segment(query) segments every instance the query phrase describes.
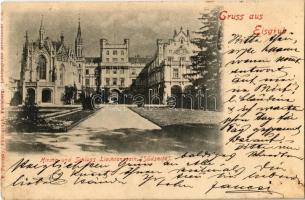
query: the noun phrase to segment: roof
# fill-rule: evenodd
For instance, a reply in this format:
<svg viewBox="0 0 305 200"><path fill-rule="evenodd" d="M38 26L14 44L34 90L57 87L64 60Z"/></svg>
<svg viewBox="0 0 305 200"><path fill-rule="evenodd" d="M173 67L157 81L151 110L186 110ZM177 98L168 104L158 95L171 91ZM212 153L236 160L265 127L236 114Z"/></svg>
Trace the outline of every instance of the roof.
<svg viewBox="0 0 305 200"><path fill-rule="evenodd" d="M140 63L146 64L146 63L150 62L152 58L150 57L145 57L135 56L133 57L129 57L129 62L133 64Z"/></svg>
<svg viewBox="0 0 305 200"><path fill-rule="evenodd" d="M85 57L85 61L88 63L95 63L100 62L100 57Z"/></svg>

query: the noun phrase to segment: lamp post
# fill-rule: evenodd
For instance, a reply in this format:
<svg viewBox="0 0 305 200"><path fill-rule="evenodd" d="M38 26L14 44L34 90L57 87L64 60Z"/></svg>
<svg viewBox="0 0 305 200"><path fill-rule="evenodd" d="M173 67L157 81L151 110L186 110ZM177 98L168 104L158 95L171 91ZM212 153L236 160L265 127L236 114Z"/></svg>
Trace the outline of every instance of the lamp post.
<svg viewBox="0 0 305 200"><path fill-rule="evenodd" d="M210 89L206 88L205 91L205 110L209 110L207 109L208 107L207 108L208 99L208 90Z"/></svg>
<svg viewBox="0 0 305 200"><path fill-rule="evenodd" d="M151 95L152 91L151 93L152 89L150 87L149 92L149 96L148 94L149 100L149 102L147 103L151 104Z"/></svg>
<svg viewBox="0 0 305 200"><path fill-rule="evenodd" d="M195 89L198 90L198 109L199 109L203 108L201 106L202 101L201 103L201 96L202 96L201 92L202 94L201 87L197 86L195 86ZM203 96L205 96L204 94Z"/></svg>
<svg viewBox="0 0 305 200"><path fill-rule="evenodd" d="M105 103L105 91L104 93L105 89L103 88L101 88L101 92L102 98L103 103Z"/></svg>
<svg viewBox="0 0 305 200"><path fill-rule="evenodd" d="M214 104L215 112L217 109L217 105L216 96L214 96Z"/></svg>

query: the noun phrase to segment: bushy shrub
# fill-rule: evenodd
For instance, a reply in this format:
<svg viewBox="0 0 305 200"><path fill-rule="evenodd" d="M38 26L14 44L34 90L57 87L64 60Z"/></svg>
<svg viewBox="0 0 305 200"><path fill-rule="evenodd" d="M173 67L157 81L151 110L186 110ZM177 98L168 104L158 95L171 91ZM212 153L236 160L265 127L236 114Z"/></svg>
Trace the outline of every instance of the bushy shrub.
<svg viewBox="0 0 305 200"><path fill-rule="evenodd" d="M65 91L63 97L64 104L70 104L72 103L72 99L74 99L75 101L76 97L77 90L75 86L65 86Z"/></svg>
<svg viewBox="0 0 305 200"><path fill-rule="evenodd" d="M39 109L36 103L30 101L26 101L24 105L22 106L21 111L19 114L18 119L23 120L25 120L33 123L37 123L37 122L39 118Z"/></svg>
<svg viewBox="0 0 305 200"><path fill-rule="evenodd" d="M39 109L36 103L32 102L33 101L26 100L25 104L20 109L15 116L13 115L7 119L7 127L8 131L22 131L20 132L26 131L30 131L31 132L36 130L37 129L37 125L43 121L44 120L39 117Z"/></svg>
<svg viewBox="0 0 305 200"><path fill-rule="evenodd" d="M22 100L22 98L20 92L15 92L12 99L11 98L10 105L12 106L16 106L20 104L21 104Z"/></svg>
<svg viewBox="0 0 305 200"><path fill-rule="evenodd" d="M81 100L81 102L83 110L93 110L94 108L92 102L92 97L91 95L87 96L83 93L82 93L80 98Z"/></svg>

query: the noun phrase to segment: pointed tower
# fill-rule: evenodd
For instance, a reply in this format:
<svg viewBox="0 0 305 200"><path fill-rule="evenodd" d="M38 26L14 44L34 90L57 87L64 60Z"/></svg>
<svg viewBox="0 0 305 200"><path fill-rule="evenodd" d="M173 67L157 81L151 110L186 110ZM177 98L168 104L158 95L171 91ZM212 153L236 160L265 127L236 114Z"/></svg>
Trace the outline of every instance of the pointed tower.
<svg viewBox="0 0 305 200"><path fill-rule="evenodd" d="M187 37L187 40L190 41L190 32L188 28L187 29L187 35L186 33Z"/></svg>
<svg viewBox="0 0 305 200"><path fill-rule="evenodd" d="M44 38L44 35L45 31L44 33L43 20L43 15L42 15L40 28L39 31L39 41L40 47L42 47Z"/></svg>
<svg viewBox="0 0 305 200"><path fill-rule="evenodd" d="M27 81L32 81L32 73L31 66L29 66L29 53L30 45L28 37L28 33L26 30L25 35L25 40L24 44L23 49L21 60L20 80L21 82L20 88L21 94L23 96L23 100L25 97L25 86L24 82Z"/></svg>
<svg viewBox="0 0 305 200"><path fill-rule="evenodd" d="M83 42L81 34L81 30L80 19L79 17L78 28L77 35L75 41L75 50L76 58L82 58L83 56Z"/></svg>
<svg viewBox="0 0 305 200"><path fill-rule="evenodd" d="M174 33L174 37L173 35L174 39L177 35L177 32L175 28Z"/></svg>
<svg viewBox="0 0 305 200"><path fill-rule="evenodd" d="M25 42L23 47L22 62L22 70L26 71L28 68L27 64L28 64L29 48L28 34L26 30L25 35Z"/></svg>
<svg viewBox="0 0 305 200"><path fill-rule="evenodd" d="M60 37L61 44L62 43L64 43L64 37L63 32L61 32Z"/></svg>
<svg viewBox="0 0 305 200"><path fill-rule="evenodd" d="M28 33L26 30L25 35L25 40L24 51L27 52L28 52L29 46Z"/></svg>

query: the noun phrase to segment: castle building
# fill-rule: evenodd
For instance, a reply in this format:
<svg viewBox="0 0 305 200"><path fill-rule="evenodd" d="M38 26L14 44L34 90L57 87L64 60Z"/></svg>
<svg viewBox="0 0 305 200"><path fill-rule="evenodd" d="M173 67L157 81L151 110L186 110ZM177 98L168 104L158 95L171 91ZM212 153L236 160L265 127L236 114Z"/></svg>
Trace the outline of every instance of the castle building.
<svg viewBox="0 0 305 200"><path fill-rule="evenodd" d="M83 88L90 93L93 93L97 91L99 86L101 85L100 83L101 77L100 79L101 74L100 69L100 58L98 57L85 57L85 61L84 66L85 70L84 73L83 77L84 76Z"/></svg>
<svg viewBox="0 0 305 200"><path fill-rule="evenodd" d="M126 90L136 79L141 70L145 67L145 63L147 62L147 58L142 58L138 56L133 57L129 57L129 39L124 39L123 43L119 44L113 44L109 43L107 39L100 39L100 67L101 75L100 77L101 89L103 92L106 102L116 102L125 103L123 95Z"/></svg>
<svg viewBox="0 0 305 200"><path fill-rule="evenodd" d="M172 39L167 40L157 39L157 49L156 53L154 57L145 67L138 77L136 83L132 85L132 90L137 90L146 91L145 95L150 102L149 103L166 104L169 97L175 97L179 103L183 93L188 93L188 91L194 90L192 83L186 78L182 75L192 72L190 67L191 63L190 57L195 54L193 53L198 49L191 41L189 30L185 32L181 26L179 33L175 30Z"/></svg>
<svg viewBox="0 0 305 200"><path fill-rule="evenodd" d="M96 93L103 94L103 98L104 102L115 102L124 103L124 95L127 93L137 92L144 93L151 100L165 104L169 96L173 96L173 93L177 97L186 91L192 89L192 83L182 75L191 72L190 66L191 62L190 58L193 54L197 47L190 40L190 34L188 30L186 32L181 28L179 32L175 31L172 39L166 40L157 39L157 50L154 58L136 56L132 57L129 54L129 39L124 39L121 44L115 44L109 43L107 39L100 39L100 49L99 56L95 57L85 57L84 52L84 44L81 31L80 19L78 23L77 32L73 48L67 47L62 33L59 40L55 41L45 36L45 31L42 19L39 31L39 38L35 41L29 41L28 33L26 33L21 65L20 82L20 90L23 104L27 99L40 105L54 104L59 105L64 104L64 98L67 87L73 88L77 93L74 99L79 98L82 92L90 95ZM152 101L148 103L156 103Z"/></svg>
<svg viewBox="0 0 305 200"><path fill-rule="evenodd" d="M63 104L62 100L65 88L65 86L68 86L80 89L82 84L83 62L83 53L82 40L80 30L80 23L79 25L78 32L75 44L76 55L74 54L74 50L66 45L63 34L60 35L60 39L56 41L52 40L48 37L46 37L45 30L43 24L43 20L42 18L39 33L39 38L35 41L29 41L28 33L26 33L21 64L20 81L20 89L22 97L22 102L25 102L26 98L33 102L37 103L38 105L43 104Z"/></svg>
<svg viewBox="0 0 305 200"><path fill-rule="evenodd" d="M107 39L100 39L100 51L101 69L102 77L101 84L102 82L102 87L105 92L107 100L105 101L118 101L120 95L126 87L130 84L129 73L130 68L129 57L129 40L125 38L123 44L113 44L109 43Z"/></svg>

